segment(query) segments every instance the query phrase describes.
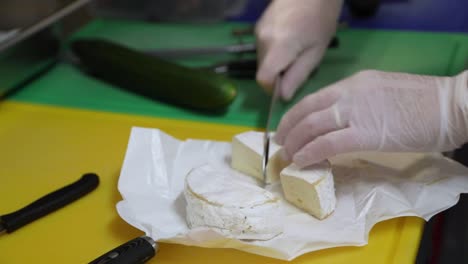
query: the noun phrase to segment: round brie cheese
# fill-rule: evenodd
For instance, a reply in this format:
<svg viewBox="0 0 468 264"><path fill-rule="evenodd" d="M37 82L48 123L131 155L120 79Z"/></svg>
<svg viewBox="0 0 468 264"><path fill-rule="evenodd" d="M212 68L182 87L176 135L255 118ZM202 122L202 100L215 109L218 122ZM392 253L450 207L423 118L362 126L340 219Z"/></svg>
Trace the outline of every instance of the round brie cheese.
<svg viewBox="0 0 468 264"><path fill-rule="evenodd" d="M187 175L185 184L184 193L187 204L186 211L187 222L190 228L205 227L211 228L221 233L226 236L239 239L268 240L282 233L283 229L283 225L282 212L280 206L280 200L271 193L251 183L236 178L228 172L217 170L209 165L204 165L193 170Z"/></svg>

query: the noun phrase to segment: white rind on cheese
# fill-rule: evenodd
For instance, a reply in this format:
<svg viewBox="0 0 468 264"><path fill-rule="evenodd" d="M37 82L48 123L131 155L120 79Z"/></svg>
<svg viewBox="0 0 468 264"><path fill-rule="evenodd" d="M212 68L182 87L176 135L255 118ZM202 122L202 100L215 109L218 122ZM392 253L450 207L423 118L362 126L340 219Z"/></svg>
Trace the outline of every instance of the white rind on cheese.
<svg viewBox="0 0 468 264"><path fill-rule="evenodd" d="M209 227L229 237L240 239L268 240L282 233L283 231L283 225L282 212L280 206L280 200L271 193L253 184L235 178L227 172L222 172L213 168L209 165L205 165L194 169L187 175L184 190L184 195L187 202L186 211L187 222L190 228L203 227Z"/></svg>
<svg viewBox="0 0 468 264"><path fill-rule="evenodd" d="M336 200L333 175L330 163L325 161L320 163L301 169L294 164L290 165L281 171L280 177L283 190L286 200L307 212L318 219L323 219L330 215L334 211L336 204Z"/></svg>
<svg viewBox="0 0 468 264"><path fill-rule="evenodd" d="M243 173L253 177L259 180L263 180L262 166L263 148L263 140L264 133L260 132L251 131L239 134L233 137L232 144L232 148L231 167ZM273 183L279 180L280 171L289 164L281 159L280 150L282 148L271 140L269 150L269 159L266 170L266 183Z"/></svg>

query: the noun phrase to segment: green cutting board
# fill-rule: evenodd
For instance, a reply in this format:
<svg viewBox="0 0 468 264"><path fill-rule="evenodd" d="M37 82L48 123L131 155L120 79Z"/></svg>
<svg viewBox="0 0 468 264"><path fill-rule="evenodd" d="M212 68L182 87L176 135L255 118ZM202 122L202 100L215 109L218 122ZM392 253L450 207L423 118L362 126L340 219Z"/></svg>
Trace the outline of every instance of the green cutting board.
<svg viewBox="0 0 468 264"><path fill-rule="evenodd" d="M338 80L364 69L373 69L435 75L452 75L464 69L468 56L468 36L459 34L344 29L338 32L340 47L328 51L317 74L313 76L291 102L283 105L274 118L274 123L278 122L282 114L302 97ZM63 62L58 64L46 74L28 85L12 96L10 100L114 112L191 120L260 127L264 126L269 98L253 80L236 80L239 90L237 98L224 114L210 115L194 112L145 98L120 89L88 76L69 63ZM244 24L189 25L179 24L155 24L131 21L105 20L95 20L78 32L73 38L92 37L100 37L118 42L142 50L185 47L212 46L238 43L239 40L231 35L231 29L246 27ZM229 57L207 57L181 61L179 62L189 66L207 65Z"/></svg>

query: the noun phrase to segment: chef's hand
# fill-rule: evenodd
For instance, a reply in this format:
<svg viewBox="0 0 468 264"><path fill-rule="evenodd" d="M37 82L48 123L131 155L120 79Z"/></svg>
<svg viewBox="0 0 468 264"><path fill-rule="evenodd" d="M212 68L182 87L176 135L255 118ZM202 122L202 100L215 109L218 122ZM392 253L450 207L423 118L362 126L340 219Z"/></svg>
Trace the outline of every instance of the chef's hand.
<svg viewBox="0 0 468 264"><path fill-rule="evenodd" d="M468 141L468 70L454 77L437 77L367 70L356 74L322 89L318 92L307 96L285 114L278 127L275 139L278 143L284 145L285 158L291 159L301 168L341 153L360 151L409 151L413 152L432 151L438 152L452 150Z"/></svg>
<svg viewBox="0 0 468 264"><path fill-rule="evenodd" d="M343 0L273 0L256 25L256 31L259 66L256 77L259 84L267 91L271 91L276 77L280 72L285 71L280 94L285 101L290 100L298 88L306 79L309 74L318 64L322 58L332 37L335 33Z"/></svg>

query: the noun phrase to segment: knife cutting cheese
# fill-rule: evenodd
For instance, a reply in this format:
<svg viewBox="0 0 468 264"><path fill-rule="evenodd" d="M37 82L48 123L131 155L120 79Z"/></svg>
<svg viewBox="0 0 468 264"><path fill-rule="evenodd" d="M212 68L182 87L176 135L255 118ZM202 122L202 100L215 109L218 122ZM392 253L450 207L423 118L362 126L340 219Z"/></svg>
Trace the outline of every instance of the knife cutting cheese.
<svg viewBox="0 0 468 264"><path fill-rule="evenodd" d="M273 183L280 180L283 192L287 201L318 219L324 219L334 211L336 204L336 199L331 164L327 161L301 169L298 168L295 164L291 164L281 159L280 152L281 147L272 141L270 142L269 161L267 167L267 183ZM263 132L248 131L234 136L232 142L232 148L231 167L258 180L262 180L261 162L263 150Z"/></svg>
<svg viewBox="0 0 468 264"><path fill-rule="evenodd" d="M231 167L235 169L259 180L263 180L262 168L263 142L263 133L250 131L233 136L232 145ZM280 158L280 146L272 141L270 143L268 157L269 160L266 167L266 179L265 183L269 184L279 181L279 175L281 170L289 164Z"/></svg>
<svg viewBox="0 0 468 264"><path fill-rule="evenodd" d="M262 180L263 184L267 184L267 166L269 161L269 157L271 133L273 129L272 122L272 116L276 109L275 107L279 98L279 94L281 89L282 77L281 79L282 73L280 73L276 78L271 97L268 113L265 129L263 140L263 151L261 164L262 166Z"/></svg>

